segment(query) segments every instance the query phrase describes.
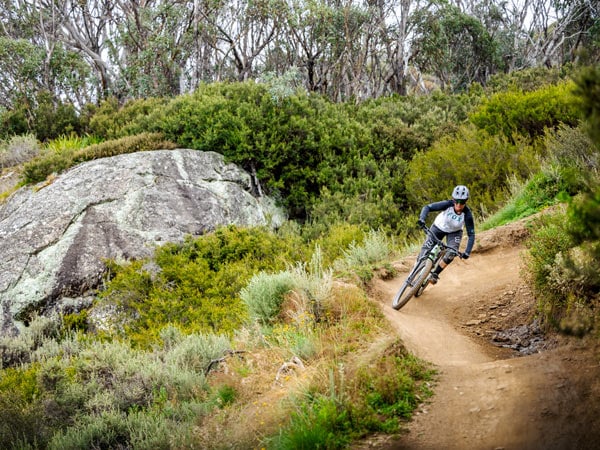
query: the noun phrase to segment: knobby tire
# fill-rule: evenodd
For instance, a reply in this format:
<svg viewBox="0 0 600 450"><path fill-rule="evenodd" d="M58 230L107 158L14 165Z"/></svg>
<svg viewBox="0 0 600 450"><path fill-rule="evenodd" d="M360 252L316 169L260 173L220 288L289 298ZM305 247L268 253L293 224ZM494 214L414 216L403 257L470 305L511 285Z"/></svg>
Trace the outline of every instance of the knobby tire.
<svg viewBox="0 0 600 450"><path fill-rule="evenodd" d="M392 307L396 310L401 309L414 295L419 289L425 279L432 269L433 263L430 259L421 262L415 273L413 284L411 286L408 279L404 282L401 288L392 301Z"/></svg>
<svg viewBox="0 0 600 450"><path fill-rule="evenodd" d="M417 290L414 295L414 297L418 298L423 292L429 283L424 282L423 281Z"/></svg>

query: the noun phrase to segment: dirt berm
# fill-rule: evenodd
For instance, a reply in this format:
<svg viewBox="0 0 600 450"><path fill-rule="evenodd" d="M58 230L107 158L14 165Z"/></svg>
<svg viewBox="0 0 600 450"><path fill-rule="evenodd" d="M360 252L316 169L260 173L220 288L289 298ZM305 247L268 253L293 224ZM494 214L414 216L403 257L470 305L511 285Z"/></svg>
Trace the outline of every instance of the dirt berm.
<svg viewBox="0 0 600 450"><path fill-rule="evenodd" d="M472 257L467 261L457 260L443 272L437 285L429 287L420 298L413 299L399 312L390 307L393 294L398 290L414 260L414 256L398 262L400 273L394 280L376 282L374 292L386 315L410 351L433 364L439 373L433 387L434 395L420 406L407 426L407 432L397 437L374 438L355 447L388 450L410 449L461 450L525 450L567 450L600 449L600 348L593 339L541 334L533 323L536 301L523 282L521 274L523 243L527 233L526 220L479 234Z"/></svg>

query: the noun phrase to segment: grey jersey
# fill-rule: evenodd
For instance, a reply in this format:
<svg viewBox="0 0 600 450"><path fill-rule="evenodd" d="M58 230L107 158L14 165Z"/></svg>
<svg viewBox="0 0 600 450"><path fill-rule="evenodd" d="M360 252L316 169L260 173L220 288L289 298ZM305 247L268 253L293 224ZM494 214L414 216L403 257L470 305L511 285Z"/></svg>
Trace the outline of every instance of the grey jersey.
<svg viewBox="0 0 600 450"><path fill-rule="evenodd" d="M468 240L465 253L469 255L475 243L475 229L473 216L470 208L466 205L461 215L454 212L454 204L453 200L443 200L445 201L436 202L426 205L422 209L419 218L424 221L429 213L435 211L441 211L435 219L434 225L442 231L446 233L456 232L465 227L468 236Z"/></svg>

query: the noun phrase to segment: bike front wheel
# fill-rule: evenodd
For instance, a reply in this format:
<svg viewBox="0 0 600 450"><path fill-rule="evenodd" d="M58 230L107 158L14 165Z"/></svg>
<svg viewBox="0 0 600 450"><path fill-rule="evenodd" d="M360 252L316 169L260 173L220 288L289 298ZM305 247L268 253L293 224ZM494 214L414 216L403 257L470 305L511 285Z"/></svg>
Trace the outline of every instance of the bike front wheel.
<svg viewBox="0 0 600 450"><path fill-rule="evenodd" d="M407 279L395 296L392 302L392 307L396 310L401 309L416 293L420 288L423 282L431 270L433 265L432 261L428 259L422 261L414 272L414 276Z"/></svg>

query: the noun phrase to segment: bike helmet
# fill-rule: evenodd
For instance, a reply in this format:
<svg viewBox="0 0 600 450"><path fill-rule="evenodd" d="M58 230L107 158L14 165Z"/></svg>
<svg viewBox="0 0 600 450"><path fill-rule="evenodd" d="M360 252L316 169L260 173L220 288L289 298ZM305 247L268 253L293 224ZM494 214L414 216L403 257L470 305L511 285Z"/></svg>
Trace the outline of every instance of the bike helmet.
<svg viewBox="0 0 600 450"><path fill-rule="evenodd" d="M459 185L454 188L454 189L452 193L452 198L455 200L467 200L469 197L469 191L467 187L463 185Z"/></svg>

